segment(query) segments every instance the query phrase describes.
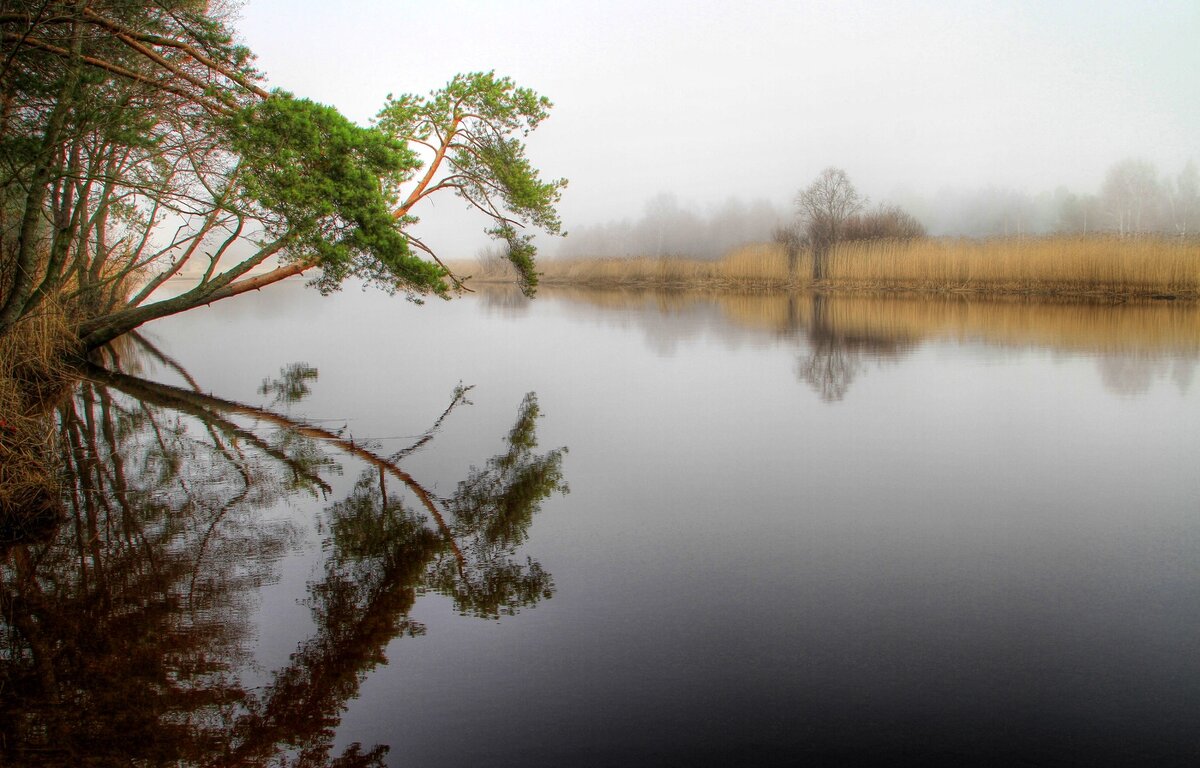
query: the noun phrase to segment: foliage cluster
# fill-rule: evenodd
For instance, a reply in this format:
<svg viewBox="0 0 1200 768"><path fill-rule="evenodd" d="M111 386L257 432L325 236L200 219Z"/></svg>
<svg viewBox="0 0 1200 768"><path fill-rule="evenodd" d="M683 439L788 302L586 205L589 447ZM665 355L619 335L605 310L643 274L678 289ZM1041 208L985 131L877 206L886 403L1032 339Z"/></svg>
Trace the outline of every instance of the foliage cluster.
<svg viewBox="0 0 1200 768"><path fill-rule="evenodd" d="M311 270L321 291L333 291L349 278L365 279L418 300L425 295L448 296L458 282L410 229L424 200L436 194L452 194L482 213L489 233L504 242L526 292L536 284L530 226L556 235L562 229L555 208L565 180L543 181L526 155L523 139L548 116L549 100L492 73L461 74L431 94L390 97L371 126L358 126L333 109L281 91L265 91L249 50L235 43L217 4L181 0L129 3L119 0L16 0L0 14L0 336L52 299L66 314L82 349L93 349L150 320L221 300ZM184 272L201 276L194 288L170 298L159 298L165 280Z"/></svg>

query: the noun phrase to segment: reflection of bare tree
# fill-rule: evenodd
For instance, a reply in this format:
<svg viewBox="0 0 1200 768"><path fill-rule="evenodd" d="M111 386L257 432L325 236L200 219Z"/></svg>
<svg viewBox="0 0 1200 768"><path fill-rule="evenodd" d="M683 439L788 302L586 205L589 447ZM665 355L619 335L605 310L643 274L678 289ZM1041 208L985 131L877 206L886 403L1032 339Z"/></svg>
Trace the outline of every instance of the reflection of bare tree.
<svg viewBox="0 0 1200 768"><path fill-rule="evenodd" d="M1097 358L1097 367L1104 386L1113 394L1125 396L1145 395L1157 379L1168 377L1175 383L1181 393L1186 393L1192 381L1197 363L1196 358L1174 357L1129 352L1108 354Z"/></svg>
<svg viewBox="0 0 1200 768"><path fill-rule="evenodd" d="M841 401L849 389L860 366L860 359L849 350L834 336L822 336L812 340L809 356L799 360L797 366L797 376L815 390L824 402L834 402Z"/></svg>
<svg viewBox="0 0 1200 768"><path fill-rule="evenodd" d="M536 454L537 402L532 393L522 402L506 451L471 473L450 498L438 498L399 466L404 457L430 444L439 424L466 401L461 387L434 426L411 447L386 458L318 427L301 424L282 414L97 368L57 412L65 481L66 522L44 541L16 543L0 554L0 762L24 765L225 765L381 765L386 746L365 750L355 744L339 756L331 755L333 731L346 704L393 638L424 631L406 616L421 589L446 591L466 614L496 616L551 596L551 577L530 558L518 564L512 559L543 499L565 488L561 472L562 449ZM274 563L293 545L295 531L289 524L268 520L261 510L300 490L325 496L335 452L365 460L369 466L350 495L325 510L332 537L323 577L308 588L316 629L265 689L247 689L239 680L255 591L275 577ZM269 390L301 395L311 369L297 365Z"/></svg>
<svg viewBox="0 0 1200 768"><path fill-rule="evenodd" d="M1189 359L1178 357L1173 360L1172 366L1171 377L1181 394L1186 394L1194 378L1197 365L1197 361L1195 358Z"/></svg>
<svg viewBox="0 0 1200 768"><path fill-rule="evenodd" d="M1141 395L1148 391L1158 372L1144 360L1132 355L1108 355L1100 358L1096 363L1102 382L1109 391L1118 395Z"/></svg>
<svg viewBox="0 0 1200 768"><path fill-rule="evenodd" d="M898 340L840 332L832 319L827 297L818 292L810 294L811 313L807 329L809 353L797 362L797 377L815 390L824 402L841 401L867 360L898 358L904 351L904 347ZM789 322L799 322L800 313L796 304L799 300L795 295L789 298Z"/></svg>

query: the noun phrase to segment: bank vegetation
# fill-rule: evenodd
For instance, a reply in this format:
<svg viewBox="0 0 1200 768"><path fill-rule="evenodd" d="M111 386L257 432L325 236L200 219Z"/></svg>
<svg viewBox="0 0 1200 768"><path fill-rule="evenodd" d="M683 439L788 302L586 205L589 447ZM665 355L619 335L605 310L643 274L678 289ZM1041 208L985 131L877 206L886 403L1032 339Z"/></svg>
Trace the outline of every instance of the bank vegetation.
<svg viewBox="0 0 1200 768"><path fill-rule="evenodd" d="M718 259L704 259L704 251L653 251L650 257L612 258L577 258L545 264L544 279L550 283L598 286L645 286L761 290L875 291L882 292L1000 294L1121 298L1196 298L1200 293L1200 182L1191 163L1174 183L1157 184L1153 168L1143 163L1123 163L1114 167L1106 181L1102 212L1116 227L1099 232L1077 227L1064 217L1064 229L1055 233L982 238L931 237L922 221L896 204L870 206L843 169L828 166L794 196L795 218L774 228L770 242L731 247ZM482 278L491 279L504 274L496 257L479 266Z"/></svg>
<svg viewBox="0 0 1200 768"><path fill-rule="evenodd" d="M813 249L802 248L789 260L787 245L777 242L752 244L734 249L716 261L682 257L574 259L544 259L540 265L542 284L607 287L699 288L738 291L820 290L857 292L1100 297L1110 299L1143 298L1200 299L1200 240L1160 237L1095 237L1059 235L1043 237L975 239L937 238L882 239L843 241L829 247L821 278L813 279ZM482 259L476 264L460 268L481 283L508 278L502 264L495 259Z"/></svg>

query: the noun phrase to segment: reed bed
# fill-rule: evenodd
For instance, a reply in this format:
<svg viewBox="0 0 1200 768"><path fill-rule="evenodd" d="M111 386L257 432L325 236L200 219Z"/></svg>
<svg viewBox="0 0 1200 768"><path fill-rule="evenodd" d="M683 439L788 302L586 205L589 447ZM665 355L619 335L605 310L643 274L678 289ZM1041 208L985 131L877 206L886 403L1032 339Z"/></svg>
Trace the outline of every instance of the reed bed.
<svg viewBox="0 0 1200 768"><path fill-rule="evenodd" d="M1107 238L1049 237L1044 238L961 240L927 238L907 241L871 241L842 244L830 254L829 283L836 285L929 291L956 291L994 293L1075 294L1200 297L1200 242L1147 238Z"/></svg>
<svg viewBox="0 0 1200 768"><path fill-rule="evenodd" d="M656 257L611 258L592 260L544 261L541 281L549 284L604 285L700 286L713 287L768 287L784 283L787 279L786 263L776 263L771 245L749 246L716 261L696 260L677 257Z"/></svg>
<svg viewBox="0 0 1200 768"><path fill-rule="evenodd" d="M73 337L61 312L47 303L45 311L25 318L0 339L0 549L10 542L25 539L34 529L41 529L55 520L60 508L53 453L54 427L51 408L70 382L72 376L63 361Z"/></svg>
<svg viewBox="0 0 1200 768"><path fill-rule="evenodd" d="M541 259L538 264L541 284L549 285L568 285L586 287L646 287L756 289L785 287L790 284L787 263L777 245L767 243L748 245L735 250L719 260L700 260L676 256L579 259ZM448 264L456 274L468 275L477 283L488 283L513 279L513 272L504 262L489 260L483 263L468 261Z"/></svg>
<svg viewBox="0 0 1200 768"><path fill-rule="evenodd" d="M1042 238L1013 238L978 240L932 238L866 241L839 244L828 256L827 280L812 282L812 254L801 252L790 271L784 247L769 242L740 247L717 261L664 257L543 260L539 265L543 284L594 287L663 287L746 291L811 289L853 291L1051 295L1075 296L1200 298L1200 240L1183 241L1149 237L1113 238L1055 236ZM507 278L502 268L460 264L456 269L482 282Z"/></svg>

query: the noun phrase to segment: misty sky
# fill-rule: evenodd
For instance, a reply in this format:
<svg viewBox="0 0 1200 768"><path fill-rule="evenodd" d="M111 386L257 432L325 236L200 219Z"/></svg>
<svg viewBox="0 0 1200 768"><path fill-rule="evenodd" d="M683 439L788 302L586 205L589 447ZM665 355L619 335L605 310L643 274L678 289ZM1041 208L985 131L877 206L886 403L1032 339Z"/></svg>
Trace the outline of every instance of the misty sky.
<svg viewBox="0 0 1200 768"><path fill-rule="evenodd" d="M1063 184L1077 191L1096 191L1109 165L1128 156L1144 157L1172 175L1200 152L1200 2L878 2L682 2L472 2L465 0L407 3L378 0L247 0L237 27L273 85L334 106L365 124L390 92L429 92L460 72L492 69L548 96L556 103L550 119L530 137L529 154L546 176L570 178L561 209L567 227L640 216L648 199L665 190L702 209L729 197L764 198L783 206L826 165L843 166L860 188L878 201L903 188L929 195L944 187L1004 186L1033 193ZM435 243L453 251L488 242L480 235L464 241L446 227ZM438 216L459 203L440 202Z"/></svg>

